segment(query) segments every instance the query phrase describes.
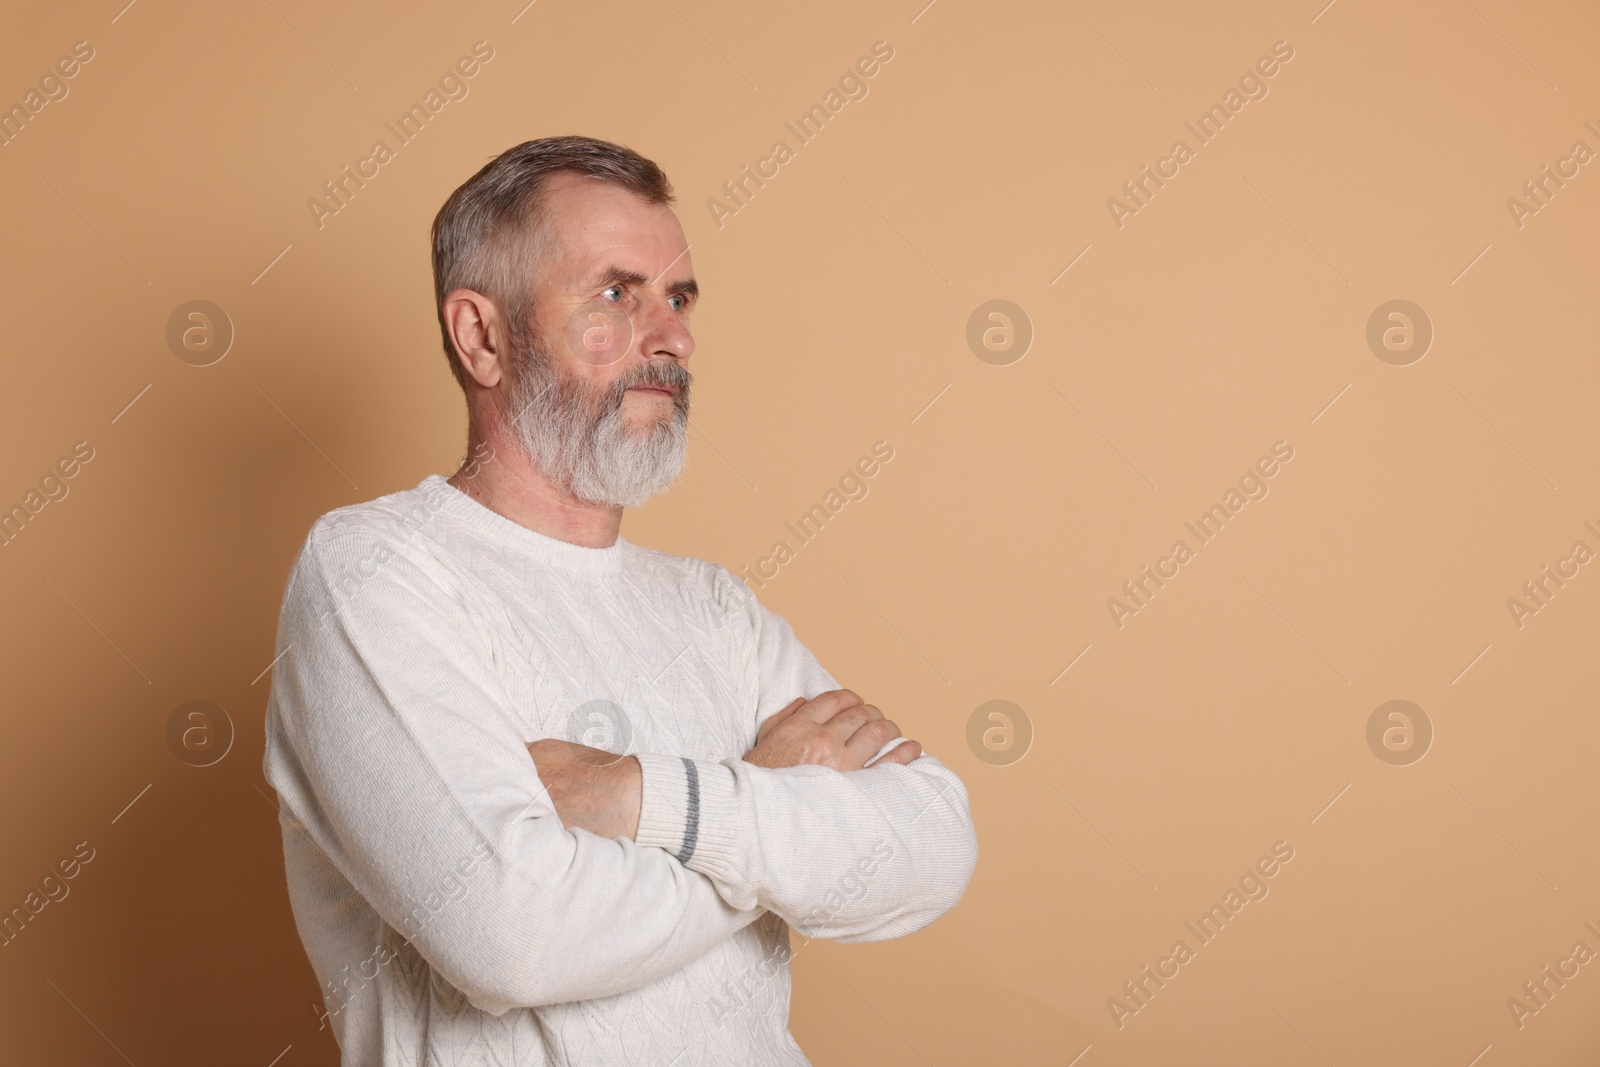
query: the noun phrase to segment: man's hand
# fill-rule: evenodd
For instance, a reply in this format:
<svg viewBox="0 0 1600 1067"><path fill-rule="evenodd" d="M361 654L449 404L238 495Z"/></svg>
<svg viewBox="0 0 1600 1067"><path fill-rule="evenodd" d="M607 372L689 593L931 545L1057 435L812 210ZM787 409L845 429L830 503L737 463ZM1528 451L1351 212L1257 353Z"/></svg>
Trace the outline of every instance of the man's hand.
<svg viewBox="0 0 1600 1067"><path fill-rule="evenodd" d="M800 697L760 725L756 746L742 757L748 762L771 769L812 763L841 771L860 770L886 742L902 736L897 726L849 689L827 692L808 702ZM564 828L580 827L604 838L634 837L637 831L642 791L642 773L637 759L558 739L543 739L526 745ZM919 742L905 739L873 765L887 763L908 764L923 754Z"/></svg>
<svg viewBox="0 0 1600 1067"><path fill-rule="evenodd" d="M846 688L823 693L809 702L800 697L766 720L758 730L757 744L743 757L744 761L771 769L812 763L841 771L861 770L886 742L902 736L897 726L872 705L863 703L859 696ZM885 754L874 766L886 763L908 764L922 754L920 743L907 739Z"/></svg>
<svg viewBox="0 0 1600 1067"><path fill-rule="evenodd" d="M637 759L557 739L543 739L526 745L563 826L567 828L581 827L603 838L634 838L638 827L642 790L642 772Z"/></svg>

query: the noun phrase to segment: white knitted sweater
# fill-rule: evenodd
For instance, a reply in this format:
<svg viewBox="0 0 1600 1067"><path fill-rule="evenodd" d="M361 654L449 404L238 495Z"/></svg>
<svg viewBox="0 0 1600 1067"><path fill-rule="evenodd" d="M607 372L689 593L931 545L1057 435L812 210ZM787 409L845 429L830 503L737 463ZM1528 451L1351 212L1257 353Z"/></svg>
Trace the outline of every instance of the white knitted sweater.
<svg viewBox="0 0 1600 1067"><path fill-rule="evenodd" d="M808 1062L788 1030L789 930L841 941L884 940L919 930L958 902L976 862L976 841L963 783L932 756L845 773L814 766L767 770L742 761L763 720L793 700L840 687L784 622L721 565L648 550L620 538L610 548L587 548L542 535L503 517L432 474L416 488L329 512L312 527L284 593L266 729L265 777L279 793L290 905L324 995L321 1024L332 1028L346 1066L451 1067L458 1065L800 1065ZM562 828L525 745L554 736L639 757L644 792L637 841Z"/></svg>

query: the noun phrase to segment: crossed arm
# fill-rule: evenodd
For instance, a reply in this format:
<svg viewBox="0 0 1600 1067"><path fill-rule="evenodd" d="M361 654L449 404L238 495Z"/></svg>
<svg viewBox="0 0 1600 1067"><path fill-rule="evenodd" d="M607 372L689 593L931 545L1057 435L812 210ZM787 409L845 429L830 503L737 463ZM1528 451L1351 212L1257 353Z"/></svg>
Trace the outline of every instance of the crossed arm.
<svg viewBox="0 0 1600 1067"><path fill-rule="evenodd" d="M829 767L840 772L861 770L869 763L907 765L922 754L920 742L902 738L897 726L849 689L831 690L810 701L801 696L760 724L756 745L741 758L746 762L771 769L805 764ZM526 745L562 824L569 828L581 828L602 837L636 839L639 822L643 770L638 759L558 739L543 739ZM884 743L901 741L875 760Z"/></svg>
<svg viewBox="0 0 1600 1067"><path fill-rule="evenodd" d="M332 577L371 554L371 537L333 527L313 532L285 595L279 645L292 648L275 669L265 762L267 778L279 792L290 850L309 840L359 896L476 1006L489 1013L606 996L644 986L687 965L768 910L814 937L872 941L922 928L957 902L976 863L976 845L965 790L956 776L907 740L866 769L854 769L899 730L849 691L839 691L779 618L752 602L752 624L762 631L762 688L815 695L768 715L747 758L710 761L649 752L622 759L558 742L525 743L490 654L492 628L476 616L463 578L422 555L398 554L351 599L334 597Z"/></svg>

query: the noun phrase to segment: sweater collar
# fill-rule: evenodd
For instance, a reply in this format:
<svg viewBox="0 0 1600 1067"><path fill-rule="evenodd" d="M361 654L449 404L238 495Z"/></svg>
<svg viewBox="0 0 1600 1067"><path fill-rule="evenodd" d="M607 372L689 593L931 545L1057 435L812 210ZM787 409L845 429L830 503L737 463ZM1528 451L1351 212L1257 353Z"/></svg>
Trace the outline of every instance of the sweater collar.
<svg viewBox="0 0 1600 1067"><path fill-rule="evenodd" d="M455 487L443 475L433 474L424 479L417 489L442 501L444 510L485 538L518 554L561 569L592 573L618 573L622 568L624 559L633 546L620 535L611 546L600 548L586 546L564 541L528 528L496 512Z"/></svg>

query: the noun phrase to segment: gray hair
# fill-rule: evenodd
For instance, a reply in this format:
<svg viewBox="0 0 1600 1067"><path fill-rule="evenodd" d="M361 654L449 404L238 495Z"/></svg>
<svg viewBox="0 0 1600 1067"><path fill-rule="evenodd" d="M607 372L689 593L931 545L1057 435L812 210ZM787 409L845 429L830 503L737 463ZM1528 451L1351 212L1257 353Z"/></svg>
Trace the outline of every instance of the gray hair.
<svg viewBox="0 0 1600 1067"><path fill-rule="evenodd" d="M535 274L549 246L544 189L551 176L565 172L578 173L624 188L655 204L672 204L675 198L668 178L656 163L623 146L586 136L562 135L524 142L498 155L452 193L434 219L431 236L436 305L444 350L456 381L465 389L466 381L444 313L445 295L460 288L475 291L490 299L503 314L514 336L520 336L531 324Z"/></svg>

